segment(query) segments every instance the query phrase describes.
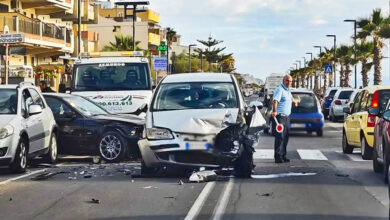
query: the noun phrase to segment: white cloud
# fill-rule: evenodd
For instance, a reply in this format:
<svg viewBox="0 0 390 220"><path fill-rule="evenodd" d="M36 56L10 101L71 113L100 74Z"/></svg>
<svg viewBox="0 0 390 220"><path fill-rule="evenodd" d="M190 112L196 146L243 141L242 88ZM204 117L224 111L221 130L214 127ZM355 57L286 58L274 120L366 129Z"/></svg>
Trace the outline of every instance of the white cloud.
<svg viewBox="0 0 390 220"><path fill-rule="evenodd" d="M325 20L320 18L318 19L314 19L310 21L311 24L315 26L323 25L329 23Z"/></svg>

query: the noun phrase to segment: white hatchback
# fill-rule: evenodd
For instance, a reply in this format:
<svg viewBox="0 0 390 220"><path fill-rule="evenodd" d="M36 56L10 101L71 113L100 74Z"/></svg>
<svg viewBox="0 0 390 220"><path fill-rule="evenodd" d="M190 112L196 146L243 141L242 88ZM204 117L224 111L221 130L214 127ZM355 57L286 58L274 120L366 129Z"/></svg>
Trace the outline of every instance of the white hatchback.
<svg viewBox="0 0 390 220"><path fill-rule="evenodd" d="M36 87L29 83L22 83L19 85L0 85L0 165L4 166L8 165L12 171L18 173L25 172L28 158L32 158L38 156L42 156L48 163L55 163L57 159L57 141L56 137L57 129L56 123L51 110L47 105L44 99Z"/></svg>

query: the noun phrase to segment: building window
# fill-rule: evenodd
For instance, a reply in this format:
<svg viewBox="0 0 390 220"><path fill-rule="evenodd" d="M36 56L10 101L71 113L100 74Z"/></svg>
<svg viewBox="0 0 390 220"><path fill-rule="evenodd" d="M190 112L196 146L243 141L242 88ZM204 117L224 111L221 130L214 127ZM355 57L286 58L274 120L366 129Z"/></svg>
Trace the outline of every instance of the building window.
<svg viewBox="0 0 390 220"><path fill-rule="evenodd" d="M0 12L8 12L9 10L9 9L8 5L2 4L0 4Z"/></svg>
<svg viewBox="0 0 390 220"><path fill-rule="evenodd" d="M34 67L35 65L35 61L34 57L31 57L31 66Z"/></svg>
<svg viewBox="0 0 390 220"><path fill-rule="evenodd" d="M23 12L24 15L27 16L27 12Z"/></svg>
<svg viewBox="0 0 390 220"><path fill-rule="evenodd" d="M11 0L11 9L16 9L16 0Z"/></svg>
<svg viewBox="0 0 390 220"><path fill-rule="evenodd" d="M32 13L31 16L32 20L34 17L34 15Z"/></svg>
<svg viewBox="0 0 390 220"><path fill-rule="evenodd" d="M24 56L24 65L27 65L27 56Z"/></svg>

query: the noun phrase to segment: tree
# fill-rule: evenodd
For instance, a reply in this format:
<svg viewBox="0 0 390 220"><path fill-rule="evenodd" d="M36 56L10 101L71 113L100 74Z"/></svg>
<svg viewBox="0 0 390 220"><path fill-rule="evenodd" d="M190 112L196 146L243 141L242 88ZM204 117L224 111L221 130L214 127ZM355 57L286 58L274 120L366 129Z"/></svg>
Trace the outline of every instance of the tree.
<svg viewBox="0 0 390 220"><path fill-rule="evenodd" d="M360 30L358 36L358 38L362 39L366 39L368 37L372 37L374 46L373 51L374 75L374 85L379 85L382 83L381 68L381 60L383 57L381 51L384 45L384 39L390 38L390 28L389 24L390 22L390 18L385 18L382 16L381 9L374 9L370 17L361 19L357 23Z"/></svg>
<svg viewBox="0 0 390 220"><path fill-rule="evenodd" d="M200 54L202 52L209 64L214 63L218 63L222 61L221 58L220 54L224 49L225 51L226 47L220 48L216 48L217 45L223 42L224 41L214 39L210 36L207 41L201 40L196 40L200 43L206 47L207 48L203 50L199 49L195 49L196 52ZM211 66L213 65L209 65L209 71L211 71Z"/></svg>
<svg viewBox="0 0 390 220"><path fill-rule="evenodd" d="M340 65L340 86L343 87L350 87L350 76L351 72L350 67L353 61L353 47L352 47L345 45L341 45L340 47L336 49L336 57L337 61Z"/></svg>
<svg viewBox="0 0 390 220"><path fill-rule="evenodd" d="M369 78L368 73L371 69L373 65L373 64L372 60L374 56L373 57L374 43L372 42L367 42L366 43L364 39L360 39L360 44L357 44L356 50L357 48L357 61L361 62L362 66L361 75L362 75L363 87L364 87L368 86L369 82Z"/></svg>
<svg viewBox="0 0 390 220"><path fill-rule="evenodd" d="M173 28L169 27L167 27L166 31L167 29L166 37L168 45L170 45L173 43L171 42L176 42L177 40L177 33Z"/></svg>
<svg viewBox="0 0 390 220"><path fill-rule="evenodd" d="M129 36L122 35L119 35L115 36L115 42L110 42L109 45L105 45L102 51L134 51L133 46L133 37ZM139 51L141 50L139 46L140 41L136 41L136 50Z"/></svg>

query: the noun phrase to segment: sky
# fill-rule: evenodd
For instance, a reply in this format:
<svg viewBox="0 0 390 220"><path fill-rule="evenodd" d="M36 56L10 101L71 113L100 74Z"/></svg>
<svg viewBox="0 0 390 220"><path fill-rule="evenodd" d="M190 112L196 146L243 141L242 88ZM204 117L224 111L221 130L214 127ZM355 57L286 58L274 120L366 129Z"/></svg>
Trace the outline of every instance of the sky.
<svg viewBox="0 0 390 220"><path fill-rule="evenodd" d="M310 55L305 54L311 51L315 57L319 54L319 49L312 46L316 45L325 46L329 48L333 47L333 39L324 36L328 34L337 34L337 45L344 44L352 44L353 23L344 23L343 19L356 19L368 17L374 8L380 8L386 16L389 12L389 0L245 0L241 1L233 0L150 0L150 9L159 13L162 27L171 27L182 36L182 44L187 45L191 43L197 43L197 39L206 40L210 35L216 39L225 41L220 45L226 48L225 53L233 53L237 72L252 75L263 80L271 73L285 73L297 60L310 59ZM382 60L383 84L390 84L389 58ZM358 86L361 85L360 66L358 66ZM384 55L389 57L387 48L388 42L387 40L384 50ZM352 72L351 85L354 85L354 77ZM370 76L371 85L374 77Z"/></svg>

